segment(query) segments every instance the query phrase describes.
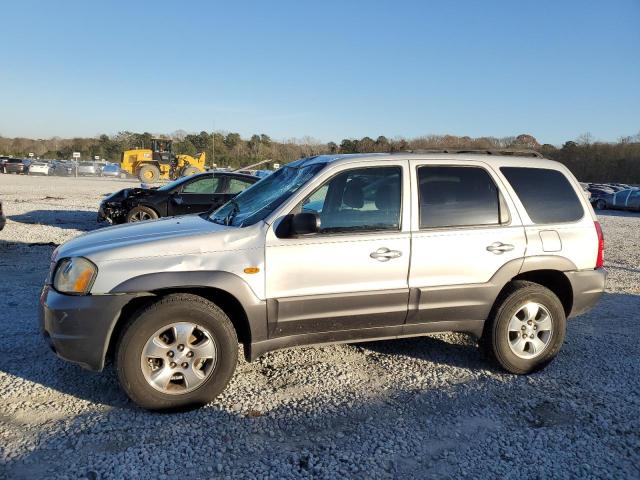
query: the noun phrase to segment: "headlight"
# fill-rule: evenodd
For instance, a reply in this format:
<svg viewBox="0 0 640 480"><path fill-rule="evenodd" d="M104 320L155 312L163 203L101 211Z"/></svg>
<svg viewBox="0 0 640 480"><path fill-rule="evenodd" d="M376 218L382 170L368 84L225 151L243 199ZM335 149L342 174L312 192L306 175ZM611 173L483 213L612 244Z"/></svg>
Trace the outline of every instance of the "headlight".
<svg viewBox="0 0 640 480"><path fill-rule="evenodd" d="M65 258L59 262L56 268L53 281L53 287L58 291L62 293L77 294L85 294L89 292L97 273L97 268L93 263L86 259L81 257L76 257L72 258Z"/></svg>

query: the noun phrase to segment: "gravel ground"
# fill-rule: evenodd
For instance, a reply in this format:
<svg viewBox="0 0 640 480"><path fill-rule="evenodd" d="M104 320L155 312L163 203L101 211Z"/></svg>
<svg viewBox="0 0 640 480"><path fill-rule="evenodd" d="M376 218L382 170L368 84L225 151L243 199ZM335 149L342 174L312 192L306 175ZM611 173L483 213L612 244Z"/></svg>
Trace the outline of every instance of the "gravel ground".
<svg viewBox="0 0 640 480"><path fill-rule="evenodd" d="M557 360L544 371L526 377L506 374L483 361L470 337L454 334L372 343L296 349L271 353L251 365L242 360L229 387L219 399L199 411L169 415L150 413L135 407L119 389L112 368L98 375L57 359L40 338L37 326L37 300L53 246L95 227L95 208L102 194L127 186L125 180L37 178L0 175L0 193L9 222L0 235L0 272L2 351L0 358L0 478L298 478L461 478L640 478L640 373L638 312L640 308L640 215L617 213L601 216L607 243L606 259L610 273L607 292L595 310L570 322L565 344Z"/></svg>

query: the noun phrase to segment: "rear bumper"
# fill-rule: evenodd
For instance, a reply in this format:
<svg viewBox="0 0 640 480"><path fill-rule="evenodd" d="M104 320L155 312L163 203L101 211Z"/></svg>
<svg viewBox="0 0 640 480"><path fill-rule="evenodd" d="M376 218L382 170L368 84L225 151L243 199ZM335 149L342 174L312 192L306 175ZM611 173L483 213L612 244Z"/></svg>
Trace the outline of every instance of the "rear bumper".
<svg viewBox="0 0 640 480"><path fill-rule="evenodd" d="M571 272L565 272L572 286L573 294L573 306L569 316L571 317L579 315L593 308L603 294L605 287L607 273L605 269L601 269L577 271Z"/></svg>
<svg viewBox="0 0 640 480"><path fill-rule="evenodd" d="M78 364L84 368L97 371L103 368L111 334L123 307L139 294L99 295L76 296L60 294L49 286L45 286L41 294L40 303L40 328L45 339L54 352L62 359Z"/></svg>

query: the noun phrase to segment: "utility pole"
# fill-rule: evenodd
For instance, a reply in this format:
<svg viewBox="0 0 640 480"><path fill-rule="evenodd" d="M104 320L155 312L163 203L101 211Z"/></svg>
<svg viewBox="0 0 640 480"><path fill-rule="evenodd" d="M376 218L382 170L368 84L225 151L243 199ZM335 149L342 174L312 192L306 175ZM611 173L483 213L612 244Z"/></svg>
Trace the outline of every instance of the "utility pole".
<svg viewBox="0 0 640 480"><path fill-rule="evenodd" d="M215 168L214 166L215 164L215 121L213 121L212 124L213 129L212 130L212 136L211 134L212 142L212 157L211 166Z"/></svg>

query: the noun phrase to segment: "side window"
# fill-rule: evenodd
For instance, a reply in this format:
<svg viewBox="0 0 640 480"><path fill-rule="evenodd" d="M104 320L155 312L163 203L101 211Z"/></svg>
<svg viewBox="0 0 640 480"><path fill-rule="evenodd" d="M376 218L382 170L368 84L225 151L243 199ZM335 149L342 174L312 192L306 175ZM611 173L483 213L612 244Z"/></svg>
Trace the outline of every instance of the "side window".
<svg viewBox="0 0 640 480"><path fill-rule="evenodd" d="M418 171L420 228L426 228L485 225L497 225L509 222L509 216L504 202L493 180L485 169L477 167L453 166L420 166Z"/></svg>
<svg viewBox="0 0 640 480"><path fill-rule="evenodd" d="M235 178L231 177L228 181L228 184L226 193L231 194L236 194L241 192L246 189L252 185L252 183L243 179Z"/></svg>
<svg viewBox="0 0 640 480"><path fill-rule="evenodd" d="M321 233L376 231L383 230L391 230L396 231L400 229L402 177L402 171L400 167L373 167L346 171L337 175L329 180L308 197L300 203L301 211L319 213L321 221Z"/></svg>
<svg viewBox="0 0 640 480"><path fill-rule="evenodd" d="M303 212L309 212L321 214L327 194L329 186L329 184L325 184L318 189L311 195L306 199L301 208Z"/></svg>
<svg viewBox="0 0 640 480"><path fill-rule="evenodd" d="M507 179L518 196L531 220L537 224L561 223L579 220L584 214L584 209L572 186L562 172L551 169L519 167L501 167L501 171Z"/></svg>
<svg viewBox="0 0 640 480"><path fill-rule="evenodd" d="M197 179L189 183L183 187L182 192L184 194L212 194L216 192L219 181L219 177L211 176L205 176L205 177Z"/></svg>

